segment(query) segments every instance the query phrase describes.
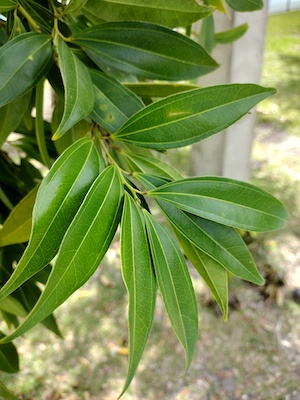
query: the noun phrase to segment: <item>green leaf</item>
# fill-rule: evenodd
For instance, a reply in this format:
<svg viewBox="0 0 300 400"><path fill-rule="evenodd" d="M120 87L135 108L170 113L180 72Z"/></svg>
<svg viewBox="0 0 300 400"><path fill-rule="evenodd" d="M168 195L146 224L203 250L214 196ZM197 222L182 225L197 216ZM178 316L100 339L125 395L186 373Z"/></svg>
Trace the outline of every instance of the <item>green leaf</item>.
<svg viewBox="0 0 300 400"><path fill-rule="evenodd" d="M209 54L211 53L214 47L215 43L214 33L215 31L214 19L212 15L209 17L204 19L201 24L201 30L199 36L198 41Z"/></svg>
<svg viewBox="0 0 300 400"><path fill-rule="evenodd" d="M125 192L125 198L121 226L121 242L120 247L121 251L122 273L129 297L128 319L129 329L129 361L127 377L120 397L126 391L135 373L143 352L152 326L155 306L156 290L156 283L146 234L144 217L138 206L129 194Z"/></svg>
<svg viewBox="0 0 300 400"><path fill-rule="evenodd" d="M1 120L0 129L0 148L6 140L7 136L17 128L23 117L26 111L30 101L31 95L31 91L23 96L11 102L0 108L0 122Z"/></svg>
<svg viewBox="0 0 300 400"><path fill-rule="evenodd" d="M0 300L0 310L3 310L11 314L22 317L26 317L27 313L23 306L22 305L18 300L11 296L7 296L6 298Z"/></svg>
<svg viewBox="0 0 300 400"><path fill-rule="evenodd" d="M204 253L195 246L184 236L177 230L175 229L176 235L185 253L185 254L203 279L210 290L220 308L223 315L224 320L226 321L228 317L228 274L226 270L217 262L206 254Z"/></svg>
<svg viewBox="0 0 300 400"><path fill-rule="evenodd" d="M51 36L34 32L20 34L12 40L8 42L0 48L0 107L27 93L47 72L53 61L53 52Z"/></svg>
<svg viewBox="0 0 300 400"><path fill-rule="evenodd" d="M148 0L147 2L139 0L89 0L85 7L87 11L96 16L100 16L107 21L145 21L159 24L164 26L175 27L181 26L185 27L211 14L216 8L198 4L193 0L186 0L183 2L180 0L166 0L162 1L154 0Z"/></svg>
<svg viewBox="0 0 300 400"><path fill-rule="evenodd" d="M133 144L144 147L156 149L163 149L174 148L188 145L199 141L230 126L245 114L260 101L275 93L275 89L265 88L251 84L231 84L211 87L196 89L168 97L148 106L136 114L127 121L120 130L113 134L112 138L124 141Z"/></svg>
<svg viewBox="0 0 300 400"><path fill-rule="evenodd" d="M92 141L84 138L78 141L67 149L57 160L53 165L51 169L39 188L36 201L33 212L33 223L32 231L29 243L16 269L8 281L0 290L0 299L8 295L51 261L56 254L66 231L74 217L81 203L89 188L99 173L100 165L98 153L94 146Z"/></svg>
<svg viewBox="0 0 300 400"><path fill-rule="evenodd" d="M71 0L66 8L65 7L64 14L70 14L74 13L75 14L79 12L84 7L88 0Z"/></svg>
<svg viewBox="0 0 300 400"><path fill-rule="evenodd" d="M94 182L86 196L82 204L65 235L61 244L57 258L44 290L41 296L35 306L22 324L10 335L0 341L2 343L8 342L23 334L50 314L60 305L73 293L86 282L95 271L106 252L112 240L118 225L120 218L120 214L123 195L123 190L120 179L115 168L112 166L105 169Z"/></svg>
<svg viewBox="0 0 300 400"><path fill-rule="evenodd" d="M43 32L51 34L53 28L54 22L54 16L52 12L51 12L46 8L41 5L37 2L33 0L18 0L21 2L20 3L27 12L41 29L42 31Z"/></svg>
<svg viewBox="0 0 300 400"><path fill-rule="evenodd" d="M0 370L5 372L8 373L15 373L19 371L19 361L18 354L15 347L12 343L6 343L8 344L4 344L0 345ZM4 334L0 331L0 338L4 338ZM2 394L1 389L2 391L1 385L0 388L0 396L2 396Z"/></svg>
<svg viewBox="0 0 300 400"><path fill-rule="evenodd" d="M218 10L223 13L226 14L226 4L225 0L206 0L207 4L209 4L209 5L217 7Z"/></svg>
<svg viewBox="0 0 300 400"><path fill-rule="evenodd" d="M1 0L0 9L0 13L2 13L8 11L9 11L15 8L17 4L17 0Z"/></svg>
<svg viewBox="0 0 300 400"><path fill-rule="evenodd" d="M181 80L191 79L209 72L215 69L218 65L204 50L202 47L190 39L170 29L149 23L137 22L112 22L98 25L81 32L74 34L73 39L74 44L81 46L89 56L101 69L106 68L116 68L125 73L139 77L148 79Z"/></svg>
<svg viewBox="0 0 300 400"><path fill-rule="evenodd" d="M14 15L14 18L13 27L10 33L9 40L11 40L15 37L23 33L25 33L27 32L26 29L23 24L20 18L16 15Z"/></svg>
<svg viewBox="0 0 300 400"><path fill-rule="evenodd" d="M148 192L148 195L158 200L163 200L187 212L218 223L242 229L259 232L276 230L284 227L288 216L287 212L281 203L271 195L259 188L248 183L220 177L193 177L166 184Z"/></svg>
<svg viewBox="0 0 300 400"><path fill-rule="evenodd" d="M226 0L227 3L230 7L236 11L243 12L253 11L262 9L264 5L262 0Z"/></svg>
<svg viewBox="0 0 300 400"><path fill-rule="evenodd" d="M189 84L175 83L170 83L154 82L156 83L148 82L140 82L138 83L124 83L125 86L133 92L140 97L145 98L160 98L172 95L173 94L187 91L193 89L198 88L198 86Z"/></svg>
<svg viewBox="0 0 300 400"><path fill-rule="evenodd" d="M246 23L241 25L240 25L229 30L228 31L216 33L214 36L215 40L216 43L223 44L227 44L232 42L238 39L244 35L244 34L248 29L248 24Z"/></svg>
<svg viewBox="0 0 300 400"><path fill-rule="evenodd" d="M194 290L184 258L175 240L163 226L150 214L145 210L143 210L145 215L147 231L149 238L151 253L157 279L166 310L170 319L173 329L184 349L186 354L186 371L192 360L198 336L198 313Z"/></svg>
<svg viewBox="0 0 300 400"><path fill-rule="evenodd" d="M94 84L95 96L95 101L93 110L91 114L91 118L109 132L114 132L124 124L128 118L144 107L144 105L141 100L122 84L107 75L95 70L89 70Z"/></svg>
<svg viewBox="0 0 300 400"><path fill-rule="evenodd" d="M0 382L0 396L1 396L6 400L19 400L21 399L17 397L12 393L11 392L7 387Z"/></svg>
<svg viewBox="0 0 300 400"><path fill-rule="evenodd" d="M61 122L53 136L52 139L55 140L62 136L73 126L80 120L88 116L92 112L94 104L94 93L93 84L88 69L72 52L66 43L60 38L58 38L58 53L60 68L65 89L65 94L64 113Z"/></svg>

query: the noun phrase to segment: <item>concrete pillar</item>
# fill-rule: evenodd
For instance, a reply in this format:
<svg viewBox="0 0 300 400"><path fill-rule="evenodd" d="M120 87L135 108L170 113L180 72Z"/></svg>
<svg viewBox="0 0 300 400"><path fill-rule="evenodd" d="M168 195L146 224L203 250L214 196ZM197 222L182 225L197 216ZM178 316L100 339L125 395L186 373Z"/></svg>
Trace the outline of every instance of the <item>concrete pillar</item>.
<svg viewBox="0 0 300 400"><path fill-rule="evenodd" d="M221 45L217 46L212 55L222 66L216 71L200 79L199 84L203 86L210 86L226 83L260 83L260 78L266 25L267 21L267 2L265 2L264 9L260 11L243 13L234 12L230 20L219 12L214 19L217 33L248 22L249 28L244 36L230 45ZM221 175L245 181L249 180L250 170L250 159L254 128L256 121L256 114L254 109L251 112L225 131L217 134L194 145L192 149L191 164L191 175Z"/></svg>

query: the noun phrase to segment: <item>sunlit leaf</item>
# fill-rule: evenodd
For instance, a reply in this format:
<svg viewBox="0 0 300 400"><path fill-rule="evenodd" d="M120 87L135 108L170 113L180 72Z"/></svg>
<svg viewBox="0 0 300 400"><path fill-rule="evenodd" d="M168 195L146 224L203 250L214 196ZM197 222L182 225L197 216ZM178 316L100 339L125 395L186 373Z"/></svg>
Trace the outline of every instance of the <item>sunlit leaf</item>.
<svg viewBox="0 0 300 400"><path fill-rule="evenodd" d="M163 149L174 148L188 145L194 143L225 129L243 116L254 106L260 101L275 93L275 89L265 88L250 84L230 84L197 89L173 95L158 101L148 106L137 113L126 122L117 132L112 135L112 138L120 140L140 146L156 149Z"/></svg>

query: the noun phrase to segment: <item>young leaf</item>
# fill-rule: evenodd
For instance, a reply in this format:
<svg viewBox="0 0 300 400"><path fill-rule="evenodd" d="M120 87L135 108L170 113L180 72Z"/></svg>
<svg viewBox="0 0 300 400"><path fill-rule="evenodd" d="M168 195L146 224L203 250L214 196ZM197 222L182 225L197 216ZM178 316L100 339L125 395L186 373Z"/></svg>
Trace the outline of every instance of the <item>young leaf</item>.
<svg viewBox="0 0 300 400"><path fill-rule="evenodd" d="M214 36L215 42L221 44L225 44L230 43L238 39L244 35L244 34L248 29L248 24L246 23L241 25L240 25L229 30L228 31L216 33Z"/></svg>
<svg viewBox="0 0 300 400"><path fill-rule="evenodd" d="M53 61L53 55L52 40L51 36L34 32L20 34L12 40L8 42L0 48L0 107L27 93L48 71Z"/></svg>
<svg viewBox="0 0 300 400"><path fill-rule="evenodd" d="M175 240L163 226L150 214L143 209L146 220L146 225L155 272L166 310L172 324L173 329L184 349L186 354L186 370L188 369L192 360L198 336L198 313L194 290L192 284L185 260Z"/></svg>
<svg viewBox="0 0 300 400"><path fill-rule="evenodd" d="M116 68L128 74L147 79L180 80L192 79L196 77L214 70L218 65L204 50L203 48L192 40L172 30L165 27L143 22L111 22L95 26L74 34L72 41L83 48L91 59L101 68Z"/></svg>
<svg viewBox="0 0 300 400"><path fill-rule="evenodd" d="M21 335L30 329L49 315L73 293L87 281L95 271L106 252L113 238L119 222L123 193L121 182L115 168L111 166L105 169L94 182L86 196L82 204L65 235L61 244L56 262L53 268L43 292L35 306L21 325L10 335L2 339L0 343L6 343Z"/></svg>
<svg viewBox="0 0 300 400"><path fill-rule="evenodd" d="M8 11L9 11L15 8L17 4L17 0L1 0L0 9L0 13L2 13Z"/></svg>
<svg viewBox="0 0 300 400"><path fill-rule="evenodd" d="M233 9L236 11L243 12L253 11L262 9L264 4L262 0L226 0L227 4Z"/></svg>
<svg viewBox="0 0 300 400"><path fill-rule="evenodd" d="M193 0L186 0L183 2L180 0L164 0L163 2L159 2L156 0L148 0L147 2L139 0L113 0L89 0L85 7L85 9L95 16L101 16L104 20L111 21L144 21L156 23L163 26L176 27L180 26L183 27L190 25L195 22L210 15L216 8L198 4Z"/></svg>
<svg viewBox="0 0 300 400"><path fill-rule="evenodd" d="M217 303L218 304L223 315L224 320L226 321L228 316L228 273L220 264L203 252L198 248L175 228L174 230L179 241L185 253L185 254L208 286Z"/></svg>
<svg viewBox="0 0 300 400"><path fill-rule="evenodd" d="M193 178L184 179L166 184L148 192L150 196L158 200L163 200L175 206L180 209L209 220L222 224L242 229L259 232L276 230L284 227L287 217L287 212L281 203L275 198L263 190L248 183L220 177L191 177Z"/></svg>
<svg viewBox="0 0 300 400"><path fill-rule="evenodd" d="M78 141L67 149L57 160L53 165L51 169L39 188L36 201L33 212L33 223L32 231L29 243L16 269L8 281L0 290L0 298L3 298L12 292L51 261L57 252L64 234L75 215L84 197L92 183L98 175L100 166L99 155L91 140L85 138Z"/></svg>
<svg viewBox="0 0 300 400"><path fill-rule="evenodd" d="M80 120L88 116L92 112L94 105L94 90L92 81L88 69L72 52L66 43L60 38L58 38L58 47L57 47L61 73L65 89L65 94L64 113L61 122L52 138L54 141L63 135Z"/></svg>
<svg viewBox="0 0 300 400"><path fill-rule="evenodd" d="M265 88L251 84L230 84L197 89L186 92L170 96L148 106L137 113L126 122L117 132L112 135L112 138L124 141L133 144L144 147L160 150L185 146L199 141L226 128L231 125L248 112L257 103L275 93L275 89Z"/></svg>
<svg viewBox="0 0 300 400"><path fill-rule="evenodd" d="M125 198L121 226L121 242L120 247L121 251L122 273L129 297L128 319L129 329L129 361L127 377L121 395L126 391L134 375L140 360L152 326L155 306L156 290L156 283L146 234L144 217L138 206L129 194L125 192Z"/></svg>
<svg viewBox="0 0 300 400"><path fill-rule="evenodd" d="M19 361L18 354L15 347L12 343L6 343L8 344L4 344L0 345L0 370L5 372L8 373L15 373L19 371ZM4 335L0 330L0 338L4 338ZM1 390L1 386L0 389L0 396L2 396ZM7 399L7 397L4 398Z"/></svg>
<svg viewBox="0 0 300 400"><path fill-rule="evenodd" d="M144 107L144 105L140 99L133 93L123 85L116 80L107 75L95 70L90 70L90 74L94 83L95 99L94 107L91 116L92 119L109 132L114 132L124 124L128 118Z"/></svg>

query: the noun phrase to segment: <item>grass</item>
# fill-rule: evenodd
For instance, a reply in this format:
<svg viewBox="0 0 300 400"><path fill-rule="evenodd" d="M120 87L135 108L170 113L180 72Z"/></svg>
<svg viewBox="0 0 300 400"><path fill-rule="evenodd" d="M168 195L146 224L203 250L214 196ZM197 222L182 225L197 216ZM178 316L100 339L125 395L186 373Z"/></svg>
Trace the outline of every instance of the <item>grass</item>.
<svg viewBox="0 0 300 400"><path fill-rule="evenodd" d="M283 271L287 282L285 301L281 304L263 301L258 288L234 279L230 282L231 293L239 299L240 307L230 312L229 319L226 325L214 307L210 308L205 305L206 292L200 277L192 273L199 306L200 332L196 355L189 372L184 376L184 355L166 317L160 297L158 301L153 329L138 372L129 390L124 396L124 400L294 400L300 399L299 384L300 356L300 307L289 298L289 288L300 282L300 168L299 163L300 139L297 135L300 115L292 112L299 103L300 75L291 59L297 61L298 53L300 12L271 16L268 31L266 61L264 67L264 84L278 87L278 93L269 104L265 101L259 108L260 121L254 145L252 181L276 195L285 203L292 217L285 231L260 237L249 247L262 271L267 263ZM115 400L120 392L126 375L127 359L127 327L126 314L127 294L121 279L118 243L117 239L103 263L91 280L73 295L56 313L64 338L63 342L39 325L16 342L20 353L21 373L17 375L0 374L0 380L12 389L23 400ZM186 158L186 153L182 153L182 159Z"/></svg>

